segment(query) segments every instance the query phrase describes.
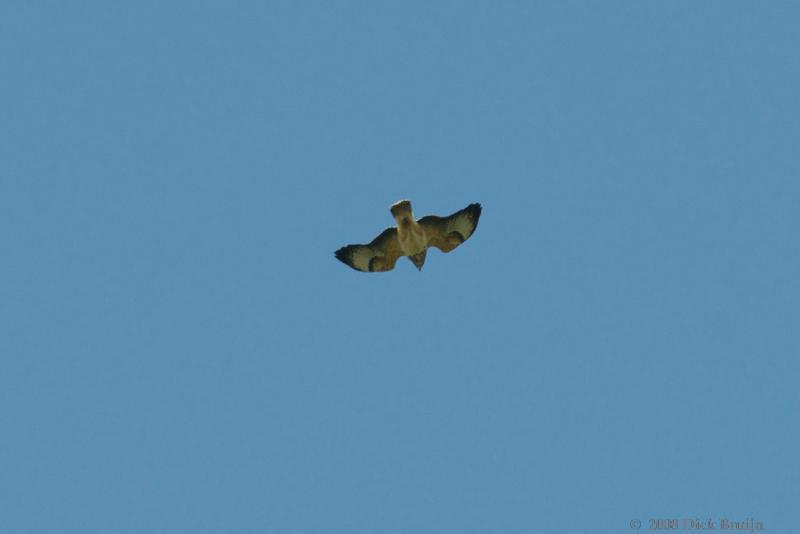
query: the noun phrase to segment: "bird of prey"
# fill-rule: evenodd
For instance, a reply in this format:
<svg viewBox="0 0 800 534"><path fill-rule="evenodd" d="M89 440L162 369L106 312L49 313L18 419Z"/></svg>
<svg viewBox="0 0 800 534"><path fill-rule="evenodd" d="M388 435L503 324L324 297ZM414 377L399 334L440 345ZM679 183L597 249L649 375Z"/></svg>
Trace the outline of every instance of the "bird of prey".
<svg viewBox="0 0 800 534"><path fill-rule="evenodd" d="M427 249L432 246L446 253L454 249L470 237L477 227L482 208L480 204L474 203L446 217L428 215L418 220L414 218L410 201L402 200L391 206L390 210L398 226L387 228L368 244L353 244L345 246L335 252L335 257L355 270L366 272L380 272L392 270L398 258L406 255L420 272L425 262Z"/></svg>

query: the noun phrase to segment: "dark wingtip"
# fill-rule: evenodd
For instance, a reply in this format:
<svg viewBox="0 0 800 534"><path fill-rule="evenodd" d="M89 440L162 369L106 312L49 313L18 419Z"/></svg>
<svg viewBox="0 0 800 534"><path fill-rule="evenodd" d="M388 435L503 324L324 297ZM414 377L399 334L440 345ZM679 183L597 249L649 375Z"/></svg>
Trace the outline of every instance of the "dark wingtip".
<svg viewBox="0 0 800 534"><path fill-rule="evenodd" d="M473 229L473 233L477 228L478 222L480 218L482 211L482 207L480 203L472 203L464 209L467 211L474 222L475 226Z"/></svg>
<svg viewBox="0 0 800 534"><path fill-rule="evenodd" d="M349 245L341 248L335 251L335 257L340 261L346 265L352 268L357 270L352 264L350 255L348 253L351 246Z"/></svg>
<svg viewBox="0 0 800 534"><path fill-rule="evenodd" d="M357 245L347 245L335 251L335 257L340 261L349 267L357 271L361 272L352 262L352 257L351 250Z"/></svg>

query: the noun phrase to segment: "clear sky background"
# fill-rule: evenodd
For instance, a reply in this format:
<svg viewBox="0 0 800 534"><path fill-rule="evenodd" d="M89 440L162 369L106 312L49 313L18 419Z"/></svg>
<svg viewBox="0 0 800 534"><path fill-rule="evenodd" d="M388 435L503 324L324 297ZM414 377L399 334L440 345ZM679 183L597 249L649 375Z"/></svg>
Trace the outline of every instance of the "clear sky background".
<svg viewBox="0 0 800 534"><path fill-rule="evenodd" d="M800 130L800 8L793 2L95 2L11 2L0 9L0 530L10 533L336 533L629 532L631 519L672 518L756 519L771 532L796 532L800 482L798 421ZM485 208L477 231L465 245L447 256L432 250L421 274L405 259L391 273L358 274L333 258L337 247L369 240L392 222L387 207L400 198L412 199L417 215L448 214L476 201Z"/></svg>

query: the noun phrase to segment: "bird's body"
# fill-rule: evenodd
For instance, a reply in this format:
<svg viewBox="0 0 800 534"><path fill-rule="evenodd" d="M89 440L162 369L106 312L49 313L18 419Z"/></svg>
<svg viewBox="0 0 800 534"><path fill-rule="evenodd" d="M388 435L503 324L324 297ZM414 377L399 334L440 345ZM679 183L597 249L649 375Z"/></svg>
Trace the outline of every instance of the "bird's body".
<svg viewBox="0 0 800 534"><path fill-rule="evenodd" d="M371 242L364 245L348 245L336 251L337 258L354 269L367 272L386 271L393 269L398 258L406 255L420 271L426 259L427 249L431 246L438 248L443 252L449 252L471 236L477 226L482 209L479 203L473 204L447 217L429 216L416 220L413 215L410 201L404 200L391 205L390 210L398 226L388 228Z"/></svg>
<svg viewBox="0 0 800 534"><path fill-rule="evenodd" d="M420 270L424 263L428 244L427 236L424 229L414 218L409 201L402 201L392 206L391 211L397 223L397 237L402 255L409 257L415 265Z"/></svg>

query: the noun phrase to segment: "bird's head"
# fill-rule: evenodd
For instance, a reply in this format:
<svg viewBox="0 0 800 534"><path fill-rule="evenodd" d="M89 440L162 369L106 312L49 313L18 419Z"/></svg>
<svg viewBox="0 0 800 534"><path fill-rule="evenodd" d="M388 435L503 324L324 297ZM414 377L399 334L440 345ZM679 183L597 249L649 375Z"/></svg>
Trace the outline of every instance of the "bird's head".
<svg viewBox="0 0 800 534"><path fill-rule="evenodd" d="M411 206L411 202L408 200L402 200L393 204L390 208L393 217L397 218L405 214L410 215L412 210Z"/></svg>

